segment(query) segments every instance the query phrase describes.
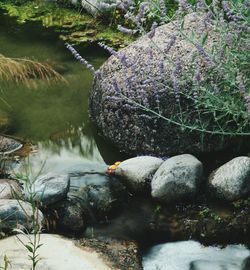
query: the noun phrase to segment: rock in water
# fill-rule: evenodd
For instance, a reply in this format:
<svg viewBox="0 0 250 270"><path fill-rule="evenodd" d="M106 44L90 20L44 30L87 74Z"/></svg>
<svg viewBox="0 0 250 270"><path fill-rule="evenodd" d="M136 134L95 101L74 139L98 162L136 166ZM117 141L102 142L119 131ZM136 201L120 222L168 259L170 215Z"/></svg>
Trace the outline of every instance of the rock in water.
<svg viewBox="0 0 250 270"><path fill-rule="evenodd" d="M163 160L155 157L147 156L140 156L142 157L137 157L126 160L120 163L118 167L117 167L115 171L115 175L121 177L124 181L124 182L131 190L135 192L138 191L143 191L148 188L150 188L150 183L154 174L163 162Z"/></svg>
<svg viewBox="0 0 250 270"><path fill-rule="evenodd" d="M9 154L14 152L20 149L23 145L19 142L11 138L5 137L0 135L0 154Z"/></svg>
<svg viewBox="0 0 250 270"><path fill-rule="evenodd" d="M242 156L243 157L238 157L233 159L217 169L210 175L209 180L209 184L208 184L211 195L218 198L230 201L236 200L242 198L250 193L250 158Z"/></svg>
<svg viewBox="0 0 250 270"><path fill-rule="evenodd" d="M150 249L148 253L144 255L143 262L144 270L190 270L241 270L241 266L244 259L249 256L250 252L247 248L241 245L230 245L225 248L221 249L217 247L207 247L203 246L199 243L194 241L182 241L184 242L169 243L156 246Z"/></svg>
<svg viewBox="0 0 250 270"><path fill-rule="evenodd" d="M60 175L52 173L48 173L48 174L41 176L36 179L32 185L32 191L35 195L35 199L46 205L48 205L54 203L63 199L66 198L70 183L68 175ZM29 198L30 195L28 190L26 188L25 193L26 198Z"/></svg>
<svg viewBox="0 0 250 270"><path fill-rule="evenodd" d="M193 156L189 154L183 154L171 158L165 161L156 172L152 179L151 186L152 189L151 194L153 198L160 200L163 202L170 202L179 200L194 195L197 191L200 183L202 179L203 170L203 166L201 162Z"/></svg>
<svg viewBox="0 0 250 270"><path fill-rule="evenodd" d="M41 234L40 242L42 245L39 249L37 253L40 260L36 266L36 270L67 270L71 269L82 270L113 270L109 265L110 262L105 262L101 257L94 249L86 248L81 248L75 245L74 241L62 237L57 235ZM31 269L31 261L28 255L27 249L25 248L15 236L13 236L5 239L0 240L0 263L4 262L4 256L6 255L8 260L11 264L10 269ZM24 244L27 244L29 240L27 236L23 235L18 236ZM32 235L28 236L32 239Z"/></svg>
<svg viewBox="0 0 250 270"><path fill-rule="evenodd" d="M0 230L2 229L7 230L11 230L17 228L23 228L23 227L29 230L32 229L32 222L33 214L32 206L30 203L19 200L13 200L3 199L1 200L0 201ZM37 218L37 222L42 228L43 218L44 220L43 215L41 211L37 209L35 214Z"/></svg>

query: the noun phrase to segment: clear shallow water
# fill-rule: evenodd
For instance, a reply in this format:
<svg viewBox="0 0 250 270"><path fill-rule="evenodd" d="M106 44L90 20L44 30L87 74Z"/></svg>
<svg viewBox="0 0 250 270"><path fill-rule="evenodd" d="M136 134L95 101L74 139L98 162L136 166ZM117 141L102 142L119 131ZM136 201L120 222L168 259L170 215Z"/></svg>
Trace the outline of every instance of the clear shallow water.
<svg viewBox="0 0 250 270"><path fill-rule="evenodd" d="M67 84L61 82L49 85L41 81L37 81L37 87L33 87L29 88L23 85L9 84L0 82L0 93L5 102L0 100L0 109L8 114L12 122L8 134L16 136L32 142L38 146L36 154L30 154L30 162L39 164L47 159L46 166L50 167L59 163L62 167L66 164L80 163L84 161L88 161L112 163L114 161L122 159L121 154L114 148L97 135L95 128L91 123L88 117L87 109L88 101L88 95L92 82L92 76L91 72L77 62L59 39L57 34L51 29L44 29L39 23L29 22L22 25L18 25L13 18L9 18L0 11L0 53L9 57L26 57L49 63L59 72L61 73L68 82ZM77 48L82 55L97 68L108 58L108 54L93 44L89 46L82 46Z"/></svg>

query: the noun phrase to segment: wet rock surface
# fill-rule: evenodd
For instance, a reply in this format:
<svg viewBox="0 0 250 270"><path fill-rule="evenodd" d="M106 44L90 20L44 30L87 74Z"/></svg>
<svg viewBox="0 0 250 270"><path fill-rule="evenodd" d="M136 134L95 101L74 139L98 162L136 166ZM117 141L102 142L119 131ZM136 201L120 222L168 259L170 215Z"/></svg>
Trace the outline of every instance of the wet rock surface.
<svg viewBox="0 0 250 270"><path fill-rule="evenodd" d="M32 229L32 221L33 215L34 213L35 214L37 218L37 222L42 228L44 218L42 212L38 209L33 213L32 206L30 203L23 201L19 200L5 199L1 199L0 202L0 220L2 221L0 224L0 229L5 230L11 230L17 228L21 228Z"/></svg>
<svg viewBox="0 0 250 270"><path fill-rule="evenodd" d="M52 173L48 173L48 174L38 177L34 182L31 187L33 189L31 190L35 195L34 200L39 200L42 204L47 205L54 203L63 199L66 198L69 188L70 180L68 175L61 175ZM29 199L30 193L29 195L30 190L25 190L25 197Z"/></svg>
<svg viewBox="0 0 250 270"><path fill-rule="evenodd" d="M56 215L52 214L56 220L58 226L73 231L83 232L87 225L98 223L100 221L105 221L117 211L119 211L119 207L123 204L126 199L127 195L126 189L119 180L106 174L102 167L100 168L89 170L76 171L73 173L69 173L70 179L70 184L69 191L66 199L50 206L50 210L56 212ZM108 169L106 165L104 169Z"/></svg>
<svg viewBox="0 0 250 270"><path fill-rule="evenodd" d="M188 197L195 195L197 191L202 180L203 166L201 162L193 156L188 154L184 154L177 156L173 157L165 161L156 172L153 177L151 184L152 192L151 190L152 197L163 202L171 202L183 199L183 198Z"/></svg>
<svg viewBox="0 0 250 270"><path fill-rule="evenodd" d="M150 185L153 175L163 162L163 160L155 157L147 156L140 156L142 157L137 157L125 160L126 161L121 162L115 170L115 176L116 176L120 177L123 181L123 183L129 187L131 191L136 192L141 192L150 189Z"/></svg>
<svg viewBox="0 0 250 270"><path fill-rule="evenodd" d="M242 198L250 193L250 158L242 156L243 157L238 157L233 159L220 167L216 170L210 175L208 185L211 196L230 201L236 200Z"/></svg>

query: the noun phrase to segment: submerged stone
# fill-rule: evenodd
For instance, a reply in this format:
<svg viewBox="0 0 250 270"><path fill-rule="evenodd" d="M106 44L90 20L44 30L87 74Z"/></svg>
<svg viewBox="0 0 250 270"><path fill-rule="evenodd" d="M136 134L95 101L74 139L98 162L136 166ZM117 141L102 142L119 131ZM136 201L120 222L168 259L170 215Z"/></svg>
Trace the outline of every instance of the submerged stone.
<svg viewBox="0 0 250 270"><path fill-rule="evenodd" d="M57 226L72 231L84 231L85 227L99 221L106 221L109 216L113 214L116 210L117 212L127 195L126 188L122 185L118 179L111 177L105 173L108 166L101 164L87 167L82 166L81 171L79 167L75 168L75 170L70 173L70 185L66 200L63 200L50 206L50 210L57 213L56 215L52 214L56 220Z"/></svg>

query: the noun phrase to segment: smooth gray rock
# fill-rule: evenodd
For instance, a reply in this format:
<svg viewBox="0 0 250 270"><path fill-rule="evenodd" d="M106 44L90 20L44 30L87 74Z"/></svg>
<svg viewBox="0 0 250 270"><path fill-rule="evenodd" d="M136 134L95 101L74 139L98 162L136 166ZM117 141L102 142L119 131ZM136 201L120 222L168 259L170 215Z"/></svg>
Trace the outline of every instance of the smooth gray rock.
<svg viewBox="0 0 250 270"><path fill-rule="evenodd" d="M32 229L32 217L33 213L32 206L30 203L23 201L19 200L7 199L4 199L0 200L0 229L11 230L17 228L21 228ZM35 215L37 218L37 222L42 228L43 218L44 220L43 215L41 211L37 209Z"/></svg>
<svg viewBox="0 0 250 270"><path fill-rule="evenodd" d="M36 266L36 270L69 270L73 269L78 270L111 270L115 268L108 266L112 264L112 260L104 259L102 257L94 248L88 247L83 247L79 245L71 239L68 239L58 235L48 234L40 234L40 242L41 246L37 252L39 261ZM22 243L14 236L0 240L0 266L4 261L5 254L10 263L9 270L27 270L32 268L32 263L28 255L25 245L29 244L29 239L33 239L33 235L20 235L18 236Z"/></svg>
<svg viewBox="0 0 250 270"><path fill-rule="evenodd" d="M35 180L31 187L33 193L35 193L35 199L40 201L43 204L48 205L54 203L63 199L66 198L69 187L70 182L69 177L67 174L60 175L52 173L48 173L48 174L41 176ZM28 190L26 186L25 189L25 197L29 199L29 188Z"/></svg>
<svg viewBox="0 0 250 270"><path fill-rule="evenodd" d="M154 174L163 162L163 160L159 158L148 156L139 156L141 157L136 157L128 159L120 163L119 165L114 172L115 176L121 177L123 180L124 184L128 186L131 190L135 192L139 191L143 191L148 187L150 187L150 183Z"/></svg>
<svg viewBox="0 0 250 270"><path fill-rule="evenodd" d="M0 179L0 199L21 199L22 197L22 189L20 183L19 184L16 180L8 179Z"/></svg>
<svg viewBox="0 0 250 270"><path fill-rule="evenodd" d="M156 172L152 179L151 186L152 191L151 192L152 197L158 200L165 202L170 202L179 200L193 195L196 193L200 183L202 179L203 169L203 165L198 159L193 156L189 154L185 154L181 155L175 156L165 161Z"/></svg>
<svg viewBox="0 0 250 270"><path fill-rule="evenodd" d="M209 178L208 188L212 196L229 201L236 200L242 198L250 193L250 158L245 156L241 156L233 159L220 167L211 174Z"/></svg>
<svg viewBox="0 0 250 270"><path fill-rule="evenodd" d="M20 149L23 145L23 144L14 139L7 137L1 136L0 134L0 154L10 154Z"/></svg>

